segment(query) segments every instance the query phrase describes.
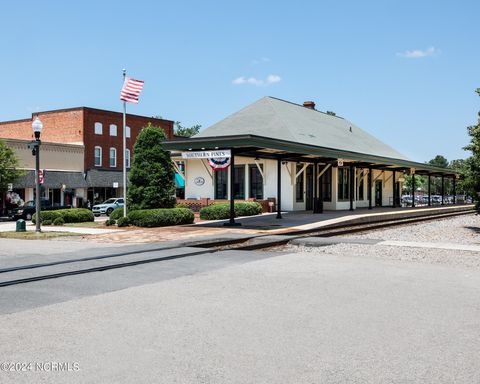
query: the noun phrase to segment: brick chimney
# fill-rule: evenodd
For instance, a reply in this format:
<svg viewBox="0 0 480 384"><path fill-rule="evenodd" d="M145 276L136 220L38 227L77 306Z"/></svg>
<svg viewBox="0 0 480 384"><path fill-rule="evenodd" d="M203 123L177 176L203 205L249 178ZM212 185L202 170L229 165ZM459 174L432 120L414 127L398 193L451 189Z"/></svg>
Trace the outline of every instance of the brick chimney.
<svg viewBox="0 0 480 384"><path fill-rule="evenodd" d="M310 109L314 110L315 108L315 102L311 101L304 101L303 106Z"/></svg>

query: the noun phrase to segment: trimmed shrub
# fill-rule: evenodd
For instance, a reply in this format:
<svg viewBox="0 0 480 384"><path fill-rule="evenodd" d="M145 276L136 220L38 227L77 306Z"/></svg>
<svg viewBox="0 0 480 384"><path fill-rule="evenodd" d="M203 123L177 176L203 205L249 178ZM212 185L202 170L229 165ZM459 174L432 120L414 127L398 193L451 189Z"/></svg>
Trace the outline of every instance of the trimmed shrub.
<svg viewBox="0 0 480 384"><path fill-rule="evenodd" d="M117 221L117 226L120 227L124 227L129 226L129 222L128 217L120 217Z"/></svg>
<svg viewBox="0 0 480 384"><path fill-rule="evenodd" d="M205 207L200 210L200 218L204 220L217 220L228 219L230 216L230 203L222 203L218 204L215 204ZM262 207L259 203L255 202L235 202L234 205L235 213L235 217L242 216L250 216L257 215L262 213Z"/></svg>
<svg viewBox="0 0 480 384"><path fill-rule="evenodd" d="M159 209L137 210L128 213L128 222L133 225L141 227L155 227L188 224L194 223L194 214L192 210L185 208L161 208Z"/></svg>
<svg viewBox="0 0 480 384"><path fill-rule="evenodd" d="M190 208L187 204L183 203L179 203L175 205L175 208L185 208L189 209Z"/></svg>
<svg viewBox="0 0 480 384"><path fill-rule="evenodd" d="M116 220L112 219L108 219L105 221L105 225L108 226L114 225L116 224Z"/></svg>
<svg viewBox="0 0 480 384"><path fill-rule="evenodd" d="M42 225L48 226L52 224L52 221L48 219L47 220L43 220L42 223Z"/></svg>
<svg viewBox="0 0 480 384"><path fill-rule="evenodd" d="M56 218L61 217L64 221L64 223L94 222L94 216L92 212L88 209L82 208L69 208L71 209L49 210L41 211L40 216L41 223L46 220L50 220L53 222ZM32 222L35 223L36 217L35 213L32 218Z"/></svg>
<svg viewBox="0 0 480 384"><path fill-rule="evenodd" d="M62 217L58 217L53 221L53 225L58 226L63 226L65 222L63 218Z"/></svg>
<svg viewBox="0 0 480 384"><path fill-rule="evenodd" d="M123 217L123 213L124 209L123 207L118 207L120 208L115 208L110 215L109 218L113 220L117 220L122 217Z"/></svg>

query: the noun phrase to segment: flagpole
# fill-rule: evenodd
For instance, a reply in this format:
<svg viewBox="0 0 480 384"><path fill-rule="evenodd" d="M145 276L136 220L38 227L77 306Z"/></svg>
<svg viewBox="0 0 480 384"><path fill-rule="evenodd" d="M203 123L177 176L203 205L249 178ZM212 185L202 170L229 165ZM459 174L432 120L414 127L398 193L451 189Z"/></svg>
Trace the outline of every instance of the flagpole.
<svg viewBox="0 0 480 384"><path fill-rule="evenodd" d="M124 99L123 104L123 186L124 208L124 215L122 216L126 217L127 215L127 185L126 162L126 102ZM126 75L126 69L123 69L123 77L125 83Z"/></svg>

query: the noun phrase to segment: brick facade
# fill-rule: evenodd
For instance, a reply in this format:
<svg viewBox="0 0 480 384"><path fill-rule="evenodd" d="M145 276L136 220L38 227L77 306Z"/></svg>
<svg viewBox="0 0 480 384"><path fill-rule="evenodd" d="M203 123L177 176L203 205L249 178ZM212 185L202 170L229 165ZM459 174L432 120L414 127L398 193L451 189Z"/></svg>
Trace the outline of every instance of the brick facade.
<svg viewBox="0 0 480 384"><path fill-rule="evenodd" d="M38 115L44 126L41 136L42 141L56 143L70 143L81 144L85 145L84 170L97 169L121 171L123 162L122 141L123 113L85 107L74 108L34 113L31 119L27 119L12 121L0 122L0 138L32 140L33 136L31 124L34 117ZM127 114L127 125L130 129L130 138L127 138L127 147L131 152L131 158L133 154L133 145L141 129L149 123L162 128L169 139L173 137L173 121L146 117L142 116ZM95 166L94 161L95 146L100 146L102 150L102 159L101 166ZM110 148L115 148L117 155L115 167L110 167L109 160ZM102 123L102 135L95 134L95 123ZM110 136L110 124L117 125L117 136Z"/></svg>

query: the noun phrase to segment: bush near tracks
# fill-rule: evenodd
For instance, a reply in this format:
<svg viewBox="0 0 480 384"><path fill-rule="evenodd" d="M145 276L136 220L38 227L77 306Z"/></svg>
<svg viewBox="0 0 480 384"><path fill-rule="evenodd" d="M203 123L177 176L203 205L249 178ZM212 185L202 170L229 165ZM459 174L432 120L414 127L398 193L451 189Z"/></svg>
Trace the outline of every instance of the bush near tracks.
<svg viewBox="0 0 480 384"><path fill-rule="evenodd" d="M57 217L53 222L52 224L56 226L63 226L65 223L64 219L62 218L64 217Z"/></svg>
<svg viewBox="0 0 480 384"><path fill-rule="evenodd" d="M94 216L92 212L88 209L82 208L72 208L68 209L40 211L40 218L42 223L46 220L50 220L52 222L59 217L63 219L65 223L94 222ZM36 219L36 214L34 214L32 218L32 222L35 223Z"/></svg>
<svg viewBox="0 0 480 384"><path fill-rule="evenodd" d="M115 208L112 212L109 217L109 219L113 220L117 220L122 217L123 217L123 213L124 209L123 207L118 207L120 208Z"/></svg>
<svg viewBox="0 0 480 384"><path fill-rule="evenodd" d="M130 225L128 217L123 217L122 215L117 221L117 226L120 227L126 227Z"/></svg>
<svg viewBox="0 0 480 384"><path fill-rule="evenodd" d="M228 219L230 216L230 203L222 203L218 204L215 204L205 207L200 210L200 218L204 220L217 220ZM262 207L259 203L255 202L235 202L234 205L235 213L235 217L242 216L250 216L257 215L262 213Z"/></svg>
<svg viewBox="0 0 480 384"><path fill-rule="evenodd" d="M128 223L135 226L144 227L155 227L188 224L192 224L194 220L194 214L192 210L185 208L161 208L157 209L135 210L128 213Z"/></svg>

